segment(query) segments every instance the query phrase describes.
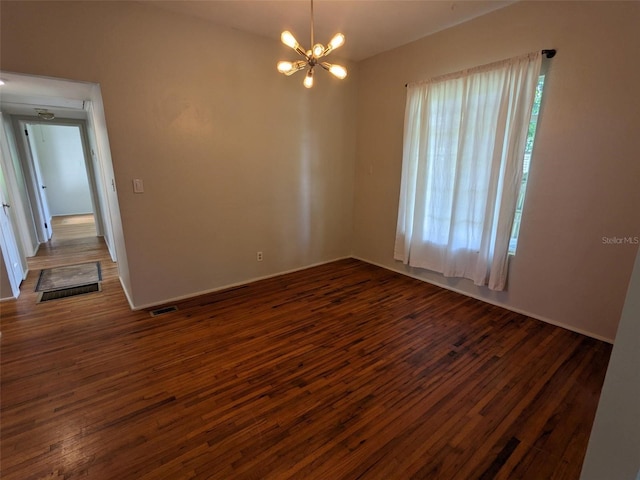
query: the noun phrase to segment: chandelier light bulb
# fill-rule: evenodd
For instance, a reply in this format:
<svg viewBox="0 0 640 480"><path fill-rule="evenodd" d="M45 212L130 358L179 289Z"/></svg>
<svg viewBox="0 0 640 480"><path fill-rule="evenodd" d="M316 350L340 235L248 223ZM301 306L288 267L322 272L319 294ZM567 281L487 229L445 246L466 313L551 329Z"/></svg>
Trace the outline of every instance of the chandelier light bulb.
<svg viewBox="0 0 640 480"><path fill-rule="evenodd" d="M329 72L335 76L340 79L344 79L347 75L347 71L343 66L334 64L329 67Z"/></svg>
<svg viewBox="0 0 640 480"><path fill-rule="evenodd" d="M324 54L325 50L324 46L322 44L318 43L313 46L312 52L314 57L316 58L320 58Z"/></svg>
<svg viewBox="0 0 640 480"><path fill-rule="evenodd" d="M341 33L337 33L331 40L328 45L332 48L330 49L335 49L341 46L345 43L345 36Z"/></svg>
<svg viewBox="0 0 640 480"><path fill-rule="evenodd" d="M277 70L285 75L289 76L306 67L307 63L308 62L301 60L293 62L287 61L282 61L278 62L277 66Z"/></svg>
<svg viewBox="0 0 640 480"><path fill-rule="evenodd" d="M321 67L328 71L336 77L340 79L344 79L347 75L347 71L346 68L340 65L327 63L328 62L321 62Z"/></svg>
<svg viewBox="0 0 640 480"><path fill-rule="evenodd" d="M298 49L299 45L297 41L291 32L287 31L283 31L281 35L281 42L293 49Z"/></svg>
<svg viewBox="0 0 640 480"><path fill-rule="evenodd" d="M291 72L293 68L293 63L288 61L279 61L277 65L277 70L282 73L287 74Z"/></svg>
<svg viewBox="0 0 640 480"><path fill-rule="evenodd" d="M314 70L310 69L304 79L303 83L306 88L311 88L313 85L313 71Z"/></svg>

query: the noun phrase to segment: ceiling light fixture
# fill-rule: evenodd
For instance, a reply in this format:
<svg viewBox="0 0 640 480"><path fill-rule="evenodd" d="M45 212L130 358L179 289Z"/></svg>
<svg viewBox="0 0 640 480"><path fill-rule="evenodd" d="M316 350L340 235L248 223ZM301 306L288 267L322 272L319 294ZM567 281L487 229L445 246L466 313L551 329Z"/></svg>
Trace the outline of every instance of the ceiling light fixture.
<svg viewBox="0 0 640 480"><path fill-rule="evenodd" d="M53 112L49 112L48 109L34 108L37 113L38 117L43 119L46 120L52 120L55 118L55 114Z"/></svg>
<svg viewBox="0 0 640 480"><path fill-rule="evenodd" d="M281 41L306 59L305 60L291 61L282 61L278 62L277 67L278 71L288 76L293 74L298 71L308 67L307 73L302 84L307 88L313 87L314 73L314 68L318 65L340 79L344 79L347 75L347 71L343 66L326 62L320 62L319 59L326 56L337 48L343 45L345 41L345 37L342 33L338 33L332 38L327 46L318 43L314 43L314 19L313 0L311 0L311 49L305 51L297 41L291 32L287 31L282 32L281 37Z"/></svg>

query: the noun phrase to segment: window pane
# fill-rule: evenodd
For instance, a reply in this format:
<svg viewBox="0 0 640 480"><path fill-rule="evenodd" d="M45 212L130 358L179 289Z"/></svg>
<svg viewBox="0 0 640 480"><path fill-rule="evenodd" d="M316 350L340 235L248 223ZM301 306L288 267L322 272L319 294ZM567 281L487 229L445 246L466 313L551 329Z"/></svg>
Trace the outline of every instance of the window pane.
<svg viewBox="0 0 640 480"><path fill-rule="evenodd" d="M538 80L532 111L525 148L523 167L523 174L514 218L509 247L509 253L514 255L516 250L523 208L530 163L534 142L544 83L545 75L541 75Z"/></svg>

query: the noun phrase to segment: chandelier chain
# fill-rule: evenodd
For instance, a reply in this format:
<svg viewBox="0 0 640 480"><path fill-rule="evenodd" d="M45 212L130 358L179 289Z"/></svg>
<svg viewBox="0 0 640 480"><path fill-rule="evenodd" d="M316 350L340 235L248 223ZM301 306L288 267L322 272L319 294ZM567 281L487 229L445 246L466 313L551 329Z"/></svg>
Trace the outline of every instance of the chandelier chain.
<svg viewBox="0 0 640 480"><path fill-rule="evenodd" d="M314 44L314 13L313 0L311 0L311 24L310 28L311 42L310 48L313 49Z"/></svg>

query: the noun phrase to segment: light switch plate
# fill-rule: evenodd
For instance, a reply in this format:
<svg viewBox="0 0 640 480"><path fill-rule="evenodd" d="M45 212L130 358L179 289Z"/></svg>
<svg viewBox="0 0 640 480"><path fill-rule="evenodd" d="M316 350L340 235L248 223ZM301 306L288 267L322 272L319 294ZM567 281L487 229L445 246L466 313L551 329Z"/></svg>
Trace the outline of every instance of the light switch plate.
<svg viewBox="0 0 640 480"><path fill-rule="evenodd" d="M134 193L142 193L144 192L144 188L143 181L140 179L134 179L133 182L133 189Z"/></svg>

